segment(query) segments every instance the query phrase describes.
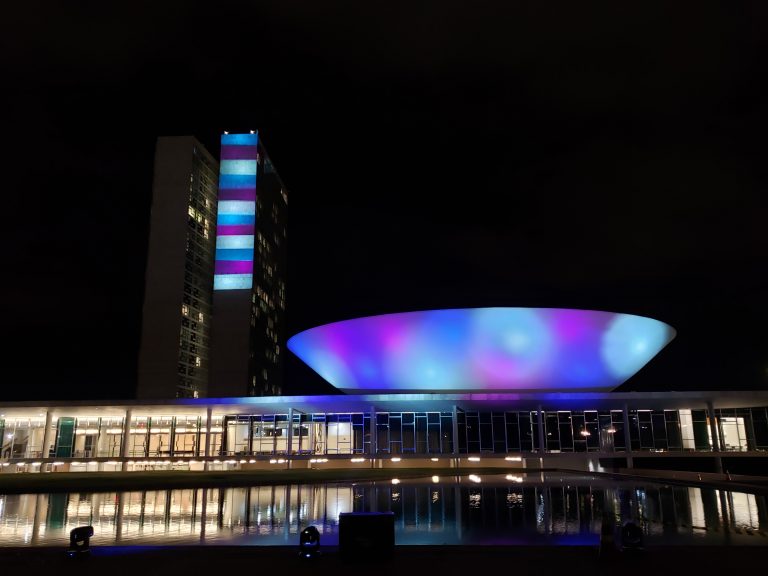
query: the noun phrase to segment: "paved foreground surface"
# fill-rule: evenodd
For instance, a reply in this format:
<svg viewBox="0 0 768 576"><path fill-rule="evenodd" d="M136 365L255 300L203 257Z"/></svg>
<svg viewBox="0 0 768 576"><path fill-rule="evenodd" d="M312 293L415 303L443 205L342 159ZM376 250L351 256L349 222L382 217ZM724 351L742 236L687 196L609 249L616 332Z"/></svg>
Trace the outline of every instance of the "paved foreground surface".
<svg viewBox="0 0 768 576"><path fill-rule="evenodd" d="M95 547L90 558L77 560L67 558L62 549L42 548L0 549L0 564L5 574L68 574L109 576L145 574L207 574L241 573L296 574L308 571L340 574L362 571L366 576L417 573L436 575L451 574L477 575L477 570L498 571L514 575L561 573L569 576L580 575L612 574L649 576L679 571L709 573L713 574L768 565L768 547L662 547L631 553L608 550L601 551L595 547L397 547L391 560L370 555L363 560L345 561L336 550L326 550L321 557L309 560L298 557L297 548L275 547L191 547Z"/></svg>

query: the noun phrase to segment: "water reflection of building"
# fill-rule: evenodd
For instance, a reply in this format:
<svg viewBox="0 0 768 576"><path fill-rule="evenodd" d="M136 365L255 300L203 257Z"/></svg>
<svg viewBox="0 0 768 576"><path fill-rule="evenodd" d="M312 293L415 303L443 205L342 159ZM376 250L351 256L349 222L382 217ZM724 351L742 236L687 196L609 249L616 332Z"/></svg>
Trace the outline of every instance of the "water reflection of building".
<svg viewBox="0 0 768 576"><path fill-rule="evenodd" d="M763 457L768 446L768 393L668 393L497 394L489 396L475 394L367 395L288 397L210 400L177 399L152 403L136 402L117 405L106 402L52 404L8 403L0 406L1 473L24 471L71 471L217 468L226 469L282 465L295 467L348 466L394 465L390 457L417 458L425 465L444 465L431 459L482 457L487 464L511 458L521 461L570 457L571 464L586 469L600 458L685 457L684 463L739 456L753 458Z"/></svg>
<svg viewBox="0 0 768 576"><path fill-rule="evenodd" d="M321 531L325 544L337 541L339 514L351 511L393 511L398 541L405 544L527 543L553 538L584 542L599 536L604 519L614 519L617 525L626 520L638 521L648 538L673 539L707 538L707 542L719 542L725 533L747 537L750 532L760 541L768 528L765 497L706 489L652 485L624 485L609 481L578 482L559 476L548 476L543 480L526 476L523 483L502 484L487 477L479 484L464 479L460 482L403 481L396 485L386 482L373 483L164 490L125 493L10 495L0 496L0 545L64 545L73 526L93 524L98 543L170 543L185 544L202 542L275 545L293 543L302 529L312 524Z"/></svg>

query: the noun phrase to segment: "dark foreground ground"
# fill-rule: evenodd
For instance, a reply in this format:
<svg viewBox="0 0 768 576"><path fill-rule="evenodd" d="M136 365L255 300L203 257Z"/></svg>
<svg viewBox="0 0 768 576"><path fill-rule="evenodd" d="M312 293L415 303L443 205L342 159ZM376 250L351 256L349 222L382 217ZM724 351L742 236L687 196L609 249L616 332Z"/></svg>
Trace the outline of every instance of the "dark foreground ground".
<svg viewBox="0 0 768 576"><path fill-rule="evenodd" d="M651 576L676 572L686 574L700 573L716 574L740 570L756 570L760 574L768 562L768 547L661 547L638 552L601 551L595 547L397 547L390 560L370 554L362 560L344 560L336 550L327 550L319 558L308 560L298 557L296 548L274 547L110 547L94 548L90 558L81 560L67 559L62 550L46 548L0 549L0 565L4 574L71 574L108 576L152 574L170 575L175 574L297 574L304 572L343 574L358 572L367 576L421 574L436 576L447 574L462 574L477 576L480 572L521 575L528 574L598 575L602 574Z"/></svg>

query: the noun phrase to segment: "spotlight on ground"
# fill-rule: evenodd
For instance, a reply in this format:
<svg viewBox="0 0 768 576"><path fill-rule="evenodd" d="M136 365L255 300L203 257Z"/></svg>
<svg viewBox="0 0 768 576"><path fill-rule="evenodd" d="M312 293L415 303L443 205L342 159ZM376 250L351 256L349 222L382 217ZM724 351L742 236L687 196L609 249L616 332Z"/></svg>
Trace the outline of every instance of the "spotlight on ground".
<svg viewBox="0 0 768 576"><path fill-rule="evenodd" d="M313 526L309 526L300 532L299 553L299 557L310 559L314 558L320 555L320 535L318 529Z"/></svg>
<svg viewBox="0 0 768 576"><path fill-rule="evenodd" d="M66 555L71 558L87 558L90 554L90 538L93 536L94 532L93 526L81 526L70 531L70 545Z"/></svg>

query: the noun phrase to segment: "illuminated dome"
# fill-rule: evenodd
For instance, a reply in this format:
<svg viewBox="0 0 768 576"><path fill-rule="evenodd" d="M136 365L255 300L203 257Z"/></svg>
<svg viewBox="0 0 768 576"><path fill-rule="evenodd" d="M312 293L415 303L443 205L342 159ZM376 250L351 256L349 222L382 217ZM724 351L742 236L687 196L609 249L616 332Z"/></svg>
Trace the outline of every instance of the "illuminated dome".
<svg viewBox="0 0 768 576"><path fill-rule="evenodd" d="M366 317L332 323L303 331L288 340L288 348L332 385L347 392L439 392L471 391L484 392L519 391L607 391L619 386L644 366L675 337L676 331L667 324L647 317L599 311L540 308L472 308L423 311Z"/></svg>

